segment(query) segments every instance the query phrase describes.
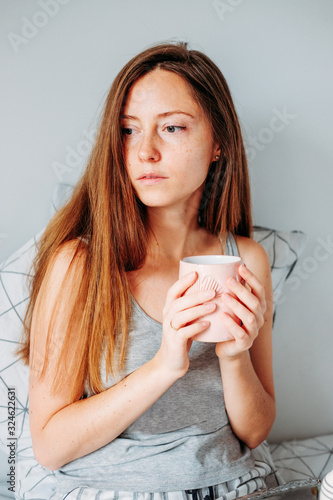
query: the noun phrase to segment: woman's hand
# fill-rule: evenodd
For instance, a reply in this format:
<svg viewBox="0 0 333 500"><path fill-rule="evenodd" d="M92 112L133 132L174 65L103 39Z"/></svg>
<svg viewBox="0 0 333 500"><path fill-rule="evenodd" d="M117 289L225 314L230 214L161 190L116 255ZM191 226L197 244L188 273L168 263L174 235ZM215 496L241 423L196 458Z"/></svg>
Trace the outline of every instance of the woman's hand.
<svg viewBox="0 0 333 500"><path fill-rule="evenodd" d="M251 348L254 341L258 335L259 330L264 323L264 316L266 309L265 293L264 286L246 266L242 264L239 268L240 277L244 279L246 284L250 287L251 291L241 283L232 278L228 280L227 285L230 290L236 297L236 298L227 293L223 293L222 300L232 311L239 319L241 323L239 324L226 313L222 313L222 319L229 332L235 338L232 340L218 343L216 347L216 353L219 358L234 357Z"/></svg>
<svg viewBox="0 0 333 500"><path fill-rule="evenodd" d="M191 338L207 329L210 323L209 321L197 321L200 317L205 316L215 310L216 306L215 302L209 302L215 295L215 290L203 291L187 295L183 295L189 287L193 285L198 277L196 272L185 275L175 282L168 291L165 305L163 311L163 335L160 349L156 355L161 365L164 365L166 370L173 371L176 378L182 377L187 371L189 367L189 359L188 355L192 342Z"/></svg>

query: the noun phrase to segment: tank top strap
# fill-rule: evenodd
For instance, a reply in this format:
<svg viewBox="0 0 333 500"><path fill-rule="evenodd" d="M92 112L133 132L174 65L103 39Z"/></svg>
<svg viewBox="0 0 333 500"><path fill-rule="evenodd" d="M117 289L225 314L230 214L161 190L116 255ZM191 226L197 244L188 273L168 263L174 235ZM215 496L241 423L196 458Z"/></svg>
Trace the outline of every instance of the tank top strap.
<svg viewBox="0 0 333 500"><path fill-rule="evenodd" d="M226 252L224 252L228 255L239 256L238 248L234 237L232 233L230 232L227 233L226 244Z"/></svg>

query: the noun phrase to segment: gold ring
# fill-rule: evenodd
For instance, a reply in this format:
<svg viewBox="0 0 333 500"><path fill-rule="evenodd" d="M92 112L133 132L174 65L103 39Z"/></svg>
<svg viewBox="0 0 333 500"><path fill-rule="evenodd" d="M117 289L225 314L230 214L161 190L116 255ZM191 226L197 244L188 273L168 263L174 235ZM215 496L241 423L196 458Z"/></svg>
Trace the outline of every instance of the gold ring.
<svg viewBox="0 0 333 500"><path fill-rule="evenodd" d="M175 330L176 331L177 331L179 330L175 328L172 323L172 321L171 319L170 324L171 328Z"/></svg>

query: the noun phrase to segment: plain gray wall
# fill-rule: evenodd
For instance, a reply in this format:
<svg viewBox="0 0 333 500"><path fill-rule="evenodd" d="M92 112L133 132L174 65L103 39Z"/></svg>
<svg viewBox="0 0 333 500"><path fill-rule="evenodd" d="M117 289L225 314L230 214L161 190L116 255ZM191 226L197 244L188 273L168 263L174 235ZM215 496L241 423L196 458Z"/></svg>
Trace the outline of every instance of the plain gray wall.
<svg viewBox="0 0 333 500"><path fill-rule="evenodd" d="M279 307L274 334L274 365L278 414L270 439L293 438L333 432L332 364L333 348L332 314L333 250L332 199L333 173L332 169L333 5L332 0L218 0L98 0L17 0L13 2L0 0L1 66L0 93L1 97L0 260L4 259L42 228L48 221L53 190L58 181L73 182L79 175L88 153L87 133L94 130L99 111L114 76L133 55L155 42L176 39L188 40L192 47L206 52L221 68L230 86L246 136L250 165L255 220L256 224L287 230L300 229L308 235L308 242L297 268L293 287L287 285L283 300ZM60 163L67 169L62 175L55 175ZM279 114L284 116L282 122L275 119Z"/></svg>

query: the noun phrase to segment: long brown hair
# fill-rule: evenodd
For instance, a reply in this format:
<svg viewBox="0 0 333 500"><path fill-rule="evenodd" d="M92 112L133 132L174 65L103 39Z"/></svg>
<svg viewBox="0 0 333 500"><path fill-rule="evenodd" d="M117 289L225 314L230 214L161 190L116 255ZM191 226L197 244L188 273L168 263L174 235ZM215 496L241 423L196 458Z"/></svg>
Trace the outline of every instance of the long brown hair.
<svg viewBox="0 0 333 500"><path fill-rule="evenodd" d="M127 271L138 269L143 263L146 255L146 209L134 193L125 166L120 125L120 116L130 89L139 78L157 68L173 72L181 76L188 83L193 95L210 120L214 139L221 148L221 158L210 165L198 214L199 224L215 235L225 235L227 231L248 237L252 232L249 182L245 152L239 122L227 83L219 69L207 56L197 50L189 50L186 43L165 43L151 47L132 58L116 76L107 98L96 141L85 172L66 205L58 211L49 224L39 244L39 251L35 260L30 300L25 319L25 339L19 355L28 363L30 347L29 342L33 310L42 284L56 251L66 242L73 241L77 243L77 253L84 247L85 265L77 301L84 305L80 329L80 342L75 353L75 372L73 376L72 394L80 398L86 380L92 391L97 393L103 390L100 374L101 359L105 356L107 374L114 374L123 366L131 307L131 298L127 277ZM59 359L59 367L54 383L54 391L60 387L62 379L61 360L66 358L72 326L70 321ZM116 346L120 346L119 360L115 355ZM47 362L45 357L43 371Z"/></svg>

